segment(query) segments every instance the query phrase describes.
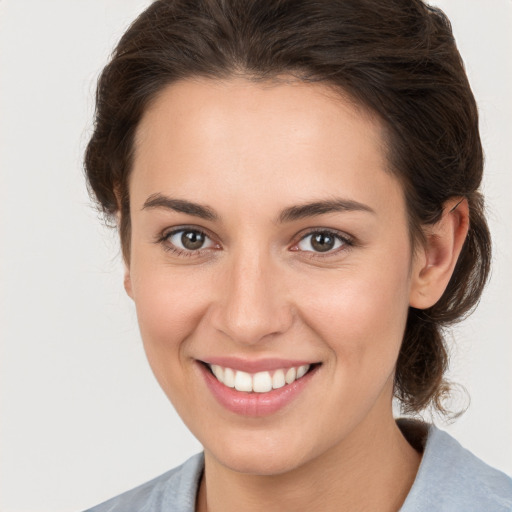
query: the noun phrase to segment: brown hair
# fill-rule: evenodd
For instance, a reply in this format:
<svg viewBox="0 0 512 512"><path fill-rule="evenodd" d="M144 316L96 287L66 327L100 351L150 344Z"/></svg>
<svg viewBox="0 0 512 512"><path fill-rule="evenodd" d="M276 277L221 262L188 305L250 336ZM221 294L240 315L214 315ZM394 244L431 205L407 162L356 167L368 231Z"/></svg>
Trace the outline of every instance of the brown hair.
<svg viewBox="0 0 512 512"><path fill-rule="evenodd" d="M328 83L378 115L386 129L390 168L404 186L413 242L421 242L421 226L439 221L444 201L453 196L465 197L469 203L470 229L451 280L442 298L428 310L410 309L395 375L395 394L406 412L417 412L431 404L443 411L442 400L448 388L443 378L448 358L442 331L444 327L464 317L477 303L488 276L490 263L490 237L484 215L482 197L478 191L482 176L483 157L478 128L477 108L446 16L438 9L426 5L419 0L157 0L139 16L122 37L98 83L94 132L86 150L85 167L90 190L108 218L120 213L120 233L124 257L128 262L130 249L130 209L127 183L133 154L134 133L148 105L164 87L178 80L196 76L224 79L237 75L252 80L274 79L283 74L305 81Z"/></svg>

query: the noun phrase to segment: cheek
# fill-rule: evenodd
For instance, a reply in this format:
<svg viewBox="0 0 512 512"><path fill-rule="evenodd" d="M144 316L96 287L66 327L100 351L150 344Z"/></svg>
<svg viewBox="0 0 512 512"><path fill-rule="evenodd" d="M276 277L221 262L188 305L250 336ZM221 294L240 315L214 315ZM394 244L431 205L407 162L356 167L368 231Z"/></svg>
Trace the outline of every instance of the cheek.
<svg viewBox="0 0 512 512"><path fill-rule="evenodd" d="M133 293L141 335L146 353L154 372L158 373L159 367L179 364L182 360L183 352L187 341L202 318L207 307L207 296L203 278L188 272L186 275L169 268L165 269L150 266L143 268L135 266L132 271Z"/></svg>
<svg viewBox="0 0 512 512"><path fill-rule="evenodd" d="M364 269L347 269L339 274L338 279L334 276L320 280L317 276L311 278L310 287L305 281L304 286L316 292L302 295L306 298L301 308L304 322L319 335L335 354L337 360L342 360L344 364L359 368L369 365L373 367L394 367L403 336L408 310L409 290L409 279L403 268L383 272Z"/></svg>

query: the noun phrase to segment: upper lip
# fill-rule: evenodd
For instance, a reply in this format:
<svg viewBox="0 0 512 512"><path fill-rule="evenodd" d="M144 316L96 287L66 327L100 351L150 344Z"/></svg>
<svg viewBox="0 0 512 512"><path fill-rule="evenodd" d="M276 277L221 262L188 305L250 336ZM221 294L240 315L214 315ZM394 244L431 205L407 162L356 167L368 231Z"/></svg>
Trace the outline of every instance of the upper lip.
<svg viewBox="0 0 512 512"><path fill-rule="evenodd" d="M229 368L236 370L244 371L248 373L255 373L265 371L271 371L275 370L314 364L314 362L307 360L305 360L274 358L251 359L229 356L221 356L217 357L209 357L206 359L201 359L202 362L211 365L217 365L225 368Z"/></svg>

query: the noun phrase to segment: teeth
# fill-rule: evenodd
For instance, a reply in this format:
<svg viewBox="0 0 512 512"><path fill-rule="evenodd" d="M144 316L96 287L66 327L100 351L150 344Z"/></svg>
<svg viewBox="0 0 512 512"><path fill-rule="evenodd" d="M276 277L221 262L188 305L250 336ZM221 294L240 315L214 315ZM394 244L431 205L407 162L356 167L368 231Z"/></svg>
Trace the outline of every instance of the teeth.
<svg viewBox="0 0 512 512"><path fill-rule="evenodd" d="M233 370L229 368L225 368L224 371L224 380L223 385L224 383L227 387L234 388L235 386L235 374Z"/></svg>
<svg viewBox="0 0 512 512"><path fill-rule="evenodd" d="M235 389L239 391L251 392L253 389L252 380L251 375L245 372L241 371L237 371L235 378Z"/></svg>
<svg viewBox="0 0 512 512"><path fill-rule="evenodd" d="M287 371L285 376L285 380L287 384L290 384L296 380L297 373L296 368L291 367L288 371Z"/></svg>
<svg viewBox="0 0 512 512"><path fill-rule="evenodd" d="M223 383L224 381L224 369L221 367L217 365L212 365L211 368L213 373L219 381Z"/></svg>
<svg viewBox="0 0 512 512"><path fill-rule="evenodd" d="M274 374L272 378L272 388L277 389L282 387L286 384L284 370L278 369Z"/></svg>
<svg viewBox="0 0 512 512"><path fill-rule="evenodd" d="M307 372L309 368L309 365L305 365L301 366L297 369L297 373L296 378L298 379L304 376Z"/></svg>
<svg viewBox="0 0 512 512"><path fill-rule="evenodd" d="M264 371L252 374L242 371L237 371L230 368L226 368L216 365L210 365L212 372L218 381L231 388L244 392L266 393L274 389L279 389L287 384L289 385L306 374L310 368L310 365L303 365L297 368L279 369L273 372L273 376L269 371Z"/></svg>
<svg viewBox="0 0 512 512"><path fill-rule="evenodd" d="M257 373L253 377L253 382L252 386L254 392L261 393L267 392L273 389L272 378L269 372L266 371Z"/></svg>

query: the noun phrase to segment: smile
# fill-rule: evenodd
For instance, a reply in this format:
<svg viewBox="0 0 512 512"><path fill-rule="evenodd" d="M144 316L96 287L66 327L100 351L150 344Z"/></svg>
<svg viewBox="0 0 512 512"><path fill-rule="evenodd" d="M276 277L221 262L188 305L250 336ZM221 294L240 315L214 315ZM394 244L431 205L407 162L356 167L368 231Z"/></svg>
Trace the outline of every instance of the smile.
<svg viewBox="0 0 512 512"><path fill-rule="evenodd" d="M246 361L230 358L215 358L215 361L199 361L197 367L202 375L207 387L217 402L224 408L238 415L253 417L259 417L271 415L289 406L301 396L321 367L321 363L296 362L280 360L252 361Z"/></svg>
<svg viewBox="0 0 512 512"><path fill-rule="evenodd" d="M213 374L220 383L229 388L233 388L238 391L250 393L267 393L273 390L278 389L291 384L302 377L311 369L309 364L303 365L296 367L282 368L271 371L261 371L253 374L243 371L217 365L209 364L208 366Z"/></svg>

